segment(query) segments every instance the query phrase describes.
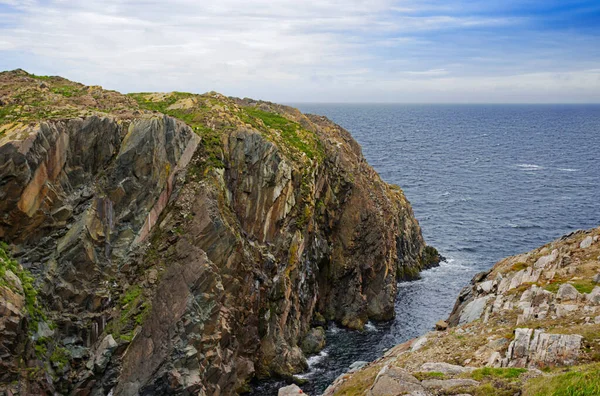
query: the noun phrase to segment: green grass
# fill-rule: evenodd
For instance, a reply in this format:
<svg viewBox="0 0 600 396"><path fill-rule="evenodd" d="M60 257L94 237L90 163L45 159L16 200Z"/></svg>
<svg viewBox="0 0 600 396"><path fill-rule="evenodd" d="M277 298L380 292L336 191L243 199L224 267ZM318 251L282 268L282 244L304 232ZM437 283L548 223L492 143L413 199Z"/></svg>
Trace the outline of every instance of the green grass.
<svg viewBox="0 0 600 396"><path fill-rule="evenodd" d="M596 364L582 370L576 370L551 377L540 377L532 379L526 384L523 395L528 396L585 396L600 395L600 365Z"/></svg>
<svg viewBox="0 0 600 396"><path fill-rule="evenodd" d="M23 268L7 253L8 247L5 243L0 242L0 285L11 288L5 278L6 271L9 270L15 274L20 280L25 299L25 303L30 323L30 329L34 332L37 328L38 322L46 319L37 298L38 293L34 285L34 279L29 272Z"/></svg>
<svg viewBox="0 0 600 396"><path fill-rule="evenodd" d="M70 354L68 350L62 347L56 346L53 351L49 359L52 364L60 370L64 368L69 361L70 357Z"/></svg>
<svg viewBox="0 0 600 396"><path fill-rule="evenodd" d="M513 271L517 272L522 270L528 268L529 265L527 263L523 262L517 262L511 266L511 271Z"/></svg>
<svg viewBox="0 0 600 396"><path fill-rule="evenodd" d="M490 377L497 378L510 379L514 379L518 378L522 374L528 370L521 368L495 368L485 367L483 368L474 370L470 376L475 380L480 381Z"/></svg>
<svg viewBox="0 0 600 396"><path fill-rule="evenodd" d="M193 97L199 97L199 95L181 92L173 92L160 101L147 100L147 93L132 93L127 95L134 99L142 109L159 112L181 120L191 127L202 139L202 146L205 151L205 160L200 169L195 169L196 173L202 174L206 169L217 168L224 168L225 166L221 158L222 154L222 133L207 127L207 122L210 115L210 109L199 104L189 109L167 109L181 99Z"/></svg>
<svg viewBox="0 0 600 396"><path fill-rule="evenodd" d="M302 128L299 124L284 117L278 114L264 111L253 107L245 107L244 112L251 118L245 120L256 128L256 123L251 119L260 119L266 127L280 131L283 139L285 143L303 153L310 159L323 158L323 152L319 140L315 138L308 142L299 133L303 132ZM307 131L304 131L305 134L311 134Z"/></svg>
<svg viewBox="0 0 600 396"><path fill-rule="evenodd" d="M80 87L68 85L62 85L64 86L52 87L51 90L54 93L59 94L65 97L71 97L79 95L83 92L82 91Z"/></svg>
<svg viewBox="0 0 600 396"><path fill-rule="evenodd" d="M589 293L593 290L595 286L591 280L582 280L578 281L572 281L568 282L580 293ZM544 289L553 293L557 293L560 287L564 282L554 282L545 286Z"/></svg>

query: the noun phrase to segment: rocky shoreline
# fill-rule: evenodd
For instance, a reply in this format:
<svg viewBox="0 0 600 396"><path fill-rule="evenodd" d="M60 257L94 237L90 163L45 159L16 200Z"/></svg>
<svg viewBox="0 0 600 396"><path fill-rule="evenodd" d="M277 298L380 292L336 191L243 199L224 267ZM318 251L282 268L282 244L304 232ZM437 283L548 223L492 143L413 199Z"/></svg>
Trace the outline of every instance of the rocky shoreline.
<svg viewBox="0 0 600 396"><path fill-rule="evenodd" d="M343 374L324 392L323 396L342 395L364 395L375 396L408 394L413 395L544 395L569 390L578 394L595 394L600 391L600 310L600 228L592 230L574 232L536 250L500 261L489 271L476 275L469 286L463 289L448 320L437 322L436 330L397 346L377 360Z"/></svg>
<svg viewBox="0 0 600 396"><path fill-rule="evenodd" d="M303 114L296 109L271 103L226 97L220 94L146 93L125 95L55 77L37 76L18 70L0 73L0 238L3 242L0 260L0 391L9 394L68 394L83 395L188 394L227 395L246 391L250 379L290 375L306 369L306 355L323 348L322 324L329 319L349 328L361 329L367 321L392 319L398 280L414 279L421 270L437 264L440 258L435 249L426 246L408 201L399 186L387 185L366 162L360 148L347 131L323 117Z"/></svg>

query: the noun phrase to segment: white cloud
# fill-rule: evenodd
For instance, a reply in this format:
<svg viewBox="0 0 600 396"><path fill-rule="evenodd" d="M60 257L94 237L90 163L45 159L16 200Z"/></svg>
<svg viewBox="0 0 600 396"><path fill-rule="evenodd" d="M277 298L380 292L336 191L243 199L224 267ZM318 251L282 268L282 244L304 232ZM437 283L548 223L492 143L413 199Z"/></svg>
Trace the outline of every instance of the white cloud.
<svg viewBox="0 0 600 396"><path fill-rule="evenodd" d="M177 0L173 1L129 0L82 1L70 0L38 1L0 0L17 11L3 13L6 23L0 25L0 56L5 58L2 64L25 68L37 74L54 73L89 84L99 84L122 91L173 90L203 91L216 90L235 96L251 96L280 101L311 100L398 100L428 91L434 100L439 90L462 92L470 87L477 91L481 85L492 89L490 81L503 85L517 84L521 87L532 87L519 80L466 78L455 60L435 55L447 46L427 35L455 29L517 25L525 22L521 18L460 16L447 14L448 7L409 1L375 0L324 0L313 2L293 0ZM550 75L543 80L552 86L582 88L577 79L559 80L557 75ZM24 58L27 64L14 64Z"/></svg>

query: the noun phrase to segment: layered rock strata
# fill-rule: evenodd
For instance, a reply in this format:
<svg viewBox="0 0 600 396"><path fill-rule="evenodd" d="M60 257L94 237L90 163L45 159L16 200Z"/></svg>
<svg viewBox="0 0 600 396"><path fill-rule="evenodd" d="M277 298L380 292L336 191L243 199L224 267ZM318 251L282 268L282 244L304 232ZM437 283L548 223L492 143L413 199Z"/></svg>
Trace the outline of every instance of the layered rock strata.
<svg viewBox="0 0 600 396"><path fill-rule="evenodd" d="M20 395L35 392L74 394L232 394L245 390L250 378L296 373L306 368L305 354L322 348L321 331L313 328L329 319L359 330L368 319L381 320L392 318L398 280L416 278L419 271L439 261L436 251L425 244L409 204L399 187L386 185L367 163L349 133L325 118L270 103L230 98L214 93L199 95L180 93L123 95L53 77L41 77L18 71L0 73L0 236L24 277L31 276L34 305L21 302L32 294L21 293L10 271L0 273L10 288L0 289L2 363L13 375L1 382L0 388Z"/></svg>

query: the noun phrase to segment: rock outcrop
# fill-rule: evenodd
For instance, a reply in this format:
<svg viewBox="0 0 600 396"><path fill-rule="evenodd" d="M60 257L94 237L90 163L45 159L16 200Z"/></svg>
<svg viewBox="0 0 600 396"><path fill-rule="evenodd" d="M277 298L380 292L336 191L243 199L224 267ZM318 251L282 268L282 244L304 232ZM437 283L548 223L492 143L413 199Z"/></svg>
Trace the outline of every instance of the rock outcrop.
<svg viewBox="0 0 600 396"><path fill-rule="evenodd" d="M562 370L566 366L578 366L565 383L569 392L594 393L586 378L597 378L600 361L600 299L600 288L595 279L600 269L600 228L592 230L575 232L534 251L505 259L496 264L490 271L475 275L471 284L462 290L447 323L450 327L436 325L437 330L397 346L389 351L381 358L355 371L340 376L324 393L328 396L342 394L417 394L421 395L494 394L523 394L530 395L547 394L545 383L561 383ZM581 385L577 381L581 372Z"/></svg>
<svg viewBox="0 0 600 396"><path fill-rule="evenodd" d="M345 130L323 117L302 114L297 110L276 104L230 98L214 93L199 95L181 93L124 95L54 77L38 77L19 70L0 74L0 238L17 261L11 261L27 281L28 290L19 293L19 277L11 270L0 272L0 351L7 374L0 378L0 389L19 394L43 392L81 395L186 394L231 394L245 389L250 378L296 373L306 368L305 354L322 348L321 332L311 328L326 319L360 330L368 319L381 320L393 317L397 280L415 278L419 271L440 261L436 250L425 245L418 224L400 188L385 184L366 162L357 143Z"/></svg>

